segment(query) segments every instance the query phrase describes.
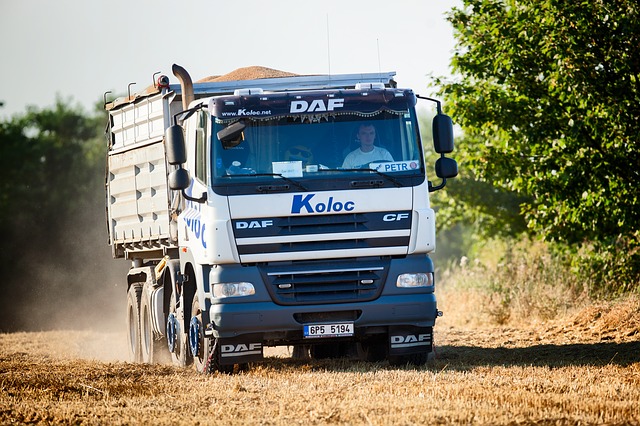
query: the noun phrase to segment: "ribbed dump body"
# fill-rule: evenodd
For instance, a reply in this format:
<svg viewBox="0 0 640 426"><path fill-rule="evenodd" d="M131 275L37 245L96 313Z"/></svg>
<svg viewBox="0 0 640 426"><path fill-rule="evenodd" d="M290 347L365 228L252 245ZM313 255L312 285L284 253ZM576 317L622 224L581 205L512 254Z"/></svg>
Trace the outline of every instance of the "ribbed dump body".
<svg viewBox="0 0 640 426"><path fill-rule="evenodd" d="M173 246L171 235L170 205L173 194L169 191L167 181L168 169L163 141L164 130L168 122L171 111L180 107L170 104L173 97L158 93L152 96L138 99L134 102L122 105L109 111L109 153L107 161L108 172L106 182L109 237L114 257L125 257L127 251L132 252L151 251Z"/></svg>
<svg viewBox="0 0 640 426"><path fill-rule="evenodd" d="M169 209L169 195L166 182L167 168L165 162L163 143L159 142L141 149L137 149L109 156L108 189L108 206L111 243L116 246L119 252L125 249L129 250L159 248L164 245L169 245L170 226Z"/></svg>

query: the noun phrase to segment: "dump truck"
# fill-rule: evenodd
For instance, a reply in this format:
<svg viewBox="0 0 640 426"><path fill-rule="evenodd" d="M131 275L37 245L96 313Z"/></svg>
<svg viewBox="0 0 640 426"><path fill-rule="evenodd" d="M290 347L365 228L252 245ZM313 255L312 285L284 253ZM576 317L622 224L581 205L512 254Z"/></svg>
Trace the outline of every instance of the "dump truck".
<svg viewBox="0 0 640 426"><path fill-rule="evenodd" d="M172 70L177 82L162 74L143 92L106 102L108 148L106 182L107 225L113 257L132 262L127 275L126 318L129 356L132 362L152 363L170 359L177 366L193 366L200 372L227 372L264 360L266 347L287 346L295 357L329 358L348 357L399 364L425 364L433 352L433 327L440 314L436 304L434 266L430 256L436 248L435 215L428 196L458 174L457 162L445 155L454 150L452 119L443 113L439 100L419 96L410 89L397 87L395 72L322 75L299 75L256 67L261 73L242 68L225 76L193 82L187 70L174 63ZM433 146L439 157L435 162L435 183L429 180L416 109L418 101L434 107Z"/></svg>

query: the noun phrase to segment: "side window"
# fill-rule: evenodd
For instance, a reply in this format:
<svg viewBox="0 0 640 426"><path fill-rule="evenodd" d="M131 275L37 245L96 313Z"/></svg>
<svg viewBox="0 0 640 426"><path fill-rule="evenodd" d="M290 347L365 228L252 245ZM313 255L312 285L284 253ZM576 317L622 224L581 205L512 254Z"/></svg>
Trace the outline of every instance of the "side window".
<svg viewBox="0 0 640 426"><path fill-rule="evenodd" d="M403 153L403 160L413 160L417 159L416 154L417 153L415 137L416 132L414 128L413 123L409 114L408 113L404 115L405 132L403 132L401 140L403 141L402 147Z"/></svg>
<svg viewBox="0 0 640 426"><path fill-rule="evenodd" d="M206 137L208 113L205 111L200 111L198 115L196 131L195 166L195 177L202 182L206 182Z"/></svg>

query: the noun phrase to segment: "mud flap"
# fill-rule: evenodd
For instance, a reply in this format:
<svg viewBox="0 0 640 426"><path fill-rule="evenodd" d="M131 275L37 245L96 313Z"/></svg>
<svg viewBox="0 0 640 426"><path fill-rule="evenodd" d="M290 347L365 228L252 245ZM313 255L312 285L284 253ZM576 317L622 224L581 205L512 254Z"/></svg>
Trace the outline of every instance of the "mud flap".
<svg viewBox="0 0 640 426"><path fill-rule="evenodd" d="M262 342L245 337L240 338L226 339L219 339L216 343L219 345L218 358L219 365L224 365L241 364L251 362L258 362L263 360L263 347Z"/></svg>
<svg viewBox="0 0 640 426"><path fill-rule="evenodd" d="M389 327L389 356L401 356L419 353L432 352L433 332L432 327L423 327L403 326L401 327Z"/></svg>

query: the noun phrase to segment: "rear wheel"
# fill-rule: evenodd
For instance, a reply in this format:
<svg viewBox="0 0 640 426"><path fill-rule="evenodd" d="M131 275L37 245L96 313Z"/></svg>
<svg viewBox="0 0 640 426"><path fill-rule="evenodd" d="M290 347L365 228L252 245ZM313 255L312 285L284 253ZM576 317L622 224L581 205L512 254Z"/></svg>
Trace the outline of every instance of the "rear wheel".
<svg viewBox="0 0 640 426"><path fill-rule="evenodd" d="M192 358L189 352L187 335L184 331L184 308L178 305L178 299L174 290L171 296L169 308L169 313L167 321L167 341L173 364L180 367L185 367L192 362Z"/></svg>
<svg viewBox="0 0 640 426"><path fill-rule="evenodd" d="M152 293L148 291L144 291L142 295L140 314L141 322L140 326L141 330L141 350L142 362L151 364L165 361L167 352L167 344L164 336L156 332L153 323L153 304L151 298Z"/></svg>
<svg viewBox="0 0 640 426"><path fill-rule="evenodd" d="M133 362L142 362L141 339L141 327L140 314L141 296L143 288L143 283L133 283L129 288L127 295L127 317L128 343L128 348L129 360Z"/></svg>

